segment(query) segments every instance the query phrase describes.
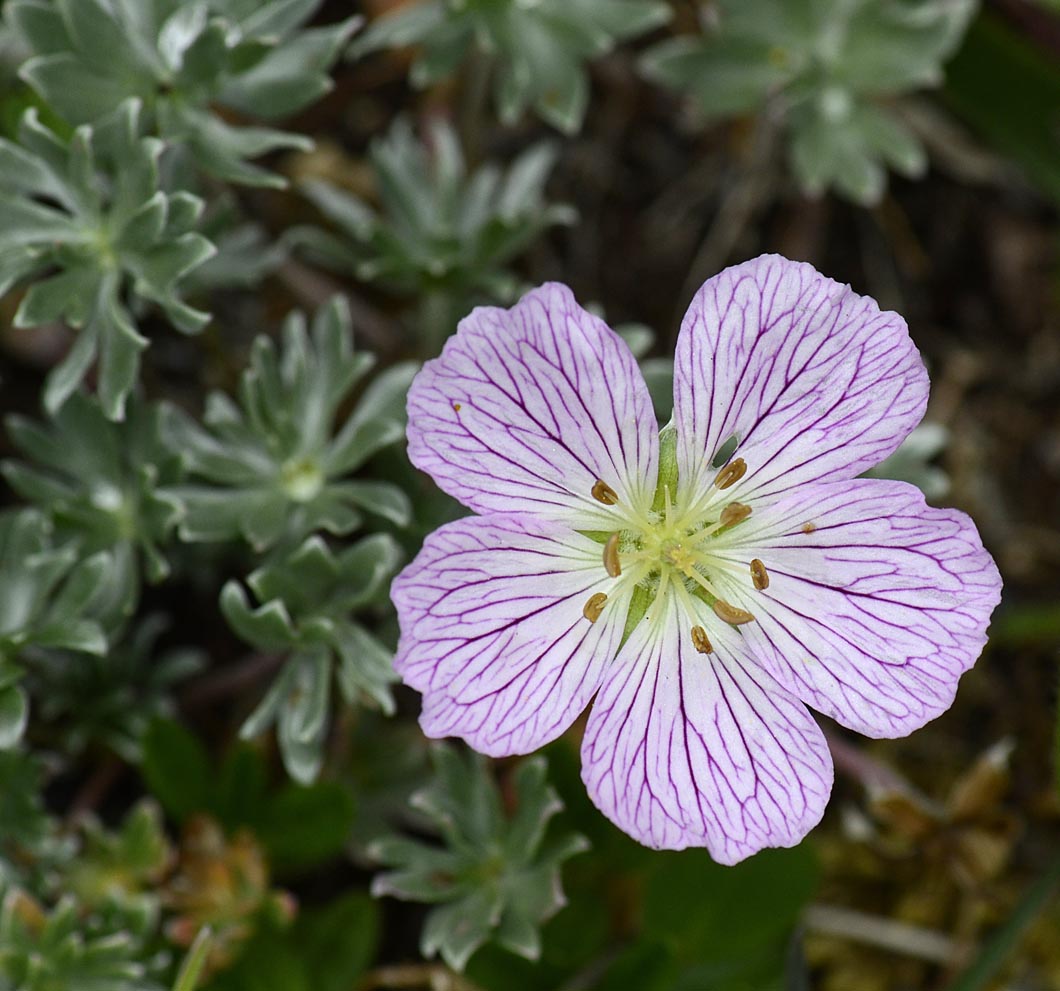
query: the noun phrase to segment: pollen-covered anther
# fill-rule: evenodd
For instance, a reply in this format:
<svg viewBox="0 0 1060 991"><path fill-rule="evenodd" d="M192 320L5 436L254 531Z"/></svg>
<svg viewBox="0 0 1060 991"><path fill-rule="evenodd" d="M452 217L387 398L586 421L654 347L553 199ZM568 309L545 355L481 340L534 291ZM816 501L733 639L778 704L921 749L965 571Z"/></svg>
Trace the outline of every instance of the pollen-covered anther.
<svg viewBox="0 0 1060 991"><path fill-rule="evenodd" d="M613 578L621 576L622 570L618 552L619 538L619 533L613 533L608 539L604 546L603 553L603 564L608 575Z"/></svg>
<svg viewBox="0 0 1060 991"><path fill-rule="evenodd" d="M751 515L751 507L745 504L733 502L725 506L719 517L719 522L724 526L731 526L744 520Z"/></svg>
<svg viewBox="0 0 1060 991"><path fill-rule="evenodd" d="M713 652L713 647L703 627L698 625L694 625L691 630L691 637L693 645L698 652L704 654L709 654Z"/></svg>
<svg viewBox="0 0 1060 991"><path fill-rule="evenodd" d="M615 505L618 501L618 496L614 489L602 480L597 479L591 490L591 495L599 502L605 505Z"/></svg>
<svg viewBox="0 0 1060 991"><path fill-rule="evenodd" d="M583 609L583 616L594 624L599 618L608 597L605 593L599 592L593 594L587 601Z"/></svg>
<svg viewBox="0 0 1060 991"><path fill-rule="evenodd" d="M715 613L722 621L735 626L752 622L755 618L752 613L734 606L720 599L713 601L712 607Z"/></svg>
<svg viewBox="0 0 1060 991"><path fill-rule="evenodd" d="M754 587L758 590L765 590L769 585L769 576L764 564L760 559L753 559L750 563L750 571Z"/></svg>
<svg viewBox="0 0 1060 991"><path fill-rule="evenodd" d="M720 489L726 489L742 478L746 472L747 468L746 462L741 458L735 458L719 471L714 481L714 485Z"/></svg>

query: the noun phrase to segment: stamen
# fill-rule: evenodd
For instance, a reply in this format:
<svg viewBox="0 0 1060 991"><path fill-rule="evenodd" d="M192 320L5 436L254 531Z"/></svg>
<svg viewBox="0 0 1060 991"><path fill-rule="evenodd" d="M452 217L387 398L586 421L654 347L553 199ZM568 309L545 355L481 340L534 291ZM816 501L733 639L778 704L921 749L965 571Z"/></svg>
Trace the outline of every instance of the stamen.
<svg viewBox="0 0 1060 991"><path fill-rule="evenodd" d="M604 547L603 554L603 564L608 575L613 578L621 576L622 570L618 553L619 533L613 533L608 539Z"/></svg>
<svg viewBox="0 0 1060 991"><path fill-rule="evenodd" d="M719 472L714 481L714 485L720 489L726 489L742 478L746 472L747 466L743 458L736 458L731 461L723 468Z"/></svg>
<svg viewBox="0 0 1060 991"><path fill-rule="evenodd" d="M754 586L758 590L765 590L769 585L769 575L763 563L760 559L753 559L750 563L750 570Z"/></svg>
<svg viewBox="0 0 1060 991"><path fill-rule="evenodd" d="M618 496L614 489L602 480L597 479L591 490L591 494L596 500L605 505L615 505L618 501Z"/></svg>
<svg viewBox="0 0 1060 991"><path fill-rule="evenodd" d="M719 522L724 526L731 526L742 521L750 516L752 511L750 506L736 502L732 502L724 507L719 518Z"/></svg>
<svg viewBox="0 0 1060 991"><path fill-rule="evenodd" d="M723 621L731 625L741 625L753 621L755 617L751 613L730 604L719 598L713 602L712 607L716 615Z"/></svg>
<svg viewBox="0 0 1060 991"><path fill-rule="evenodd" d="M594 624L600 617L603 607L606 602L608 597L605 593L599 592L592 595L588 600L583 608L583 616Z"/></svg>
<svg viewBox="0 0 1060 991"><path fill-rule="evenodd" d="M698 652L704 654L709 654L713 652L713 648L703 627L697 625L692 627L691 632L691 637L693 644Z"/></svg>

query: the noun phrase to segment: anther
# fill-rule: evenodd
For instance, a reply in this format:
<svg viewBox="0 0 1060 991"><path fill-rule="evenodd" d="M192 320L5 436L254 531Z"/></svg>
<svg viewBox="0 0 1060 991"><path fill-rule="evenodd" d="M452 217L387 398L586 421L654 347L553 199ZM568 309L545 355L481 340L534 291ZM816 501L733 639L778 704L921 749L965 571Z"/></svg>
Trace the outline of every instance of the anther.
<svg viewBox="0 0 1060 991"><path fill-rule="evenodd" d="M709 654L713 652L713 648L703 627L697 625L692 627L691 632L691 637L693 644L698 652L704 654Z"/></svg>
<svg viewBox="0 0 1060 991"><path fill-rule="evenodd" d="M733 502L724 507L719 518L719 522L724 526L731 526L742 521L751 515L751 507L745 504Z"/></svg>
<svg viewBox="0 0 1060 991"><path fill-rule="evenodd" d="M614 489L602 480L597 479L591 490L591 494L596 500L605 505L615 505L618 501L618 496Z"/></svg>
<svg viewBox="0 0 1060 991"><path fill-rule="evenodd" d="M588 600L583 608L583 616L592 623L596 622L600 616L604 605L608 598L605 593L599 592L592 595Z"/></svg>
<svg viewBox="0 0 1060 991"><path fill-rule="evenodd" d="M746 472L747 466L743 458L735 458L719 471L714 481L714 485L720 489L726 489L742 478Z"/></svg>
<svg viewBox="0 0 1060 991"><path fill-rule="evenodd" d="M622 572L618 551L619 537L619 533L613 533L608 539L604 546L603 555L603 564L608 575L613 578L619 577Z"/></svg>
<svg viewBox="0 0 1060 991"><path fill-rule="evenodd" d="M763 563L760 559L753 559L750 563L750 571L754 586L758 590L765 590L769 585L769 575Z"/></svg>
<svg viewBox="0 0 1060 991"><path fill-rule="evenodd" d="M715 613L722 621L734 626L748 623L754 620L755 617L749 612L734 606L720 599L717 599L713 602L712 607Z"/></svg>

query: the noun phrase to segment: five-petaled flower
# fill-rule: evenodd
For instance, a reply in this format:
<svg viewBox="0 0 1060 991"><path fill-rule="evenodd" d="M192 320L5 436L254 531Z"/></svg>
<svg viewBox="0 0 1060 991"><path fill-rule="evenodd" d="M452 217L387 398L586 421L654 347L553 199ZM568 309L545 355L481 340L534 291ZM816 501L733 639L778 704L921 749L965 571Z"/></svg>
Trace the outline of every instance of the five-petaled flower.
<svg viewBox="0 0 1060 991"><path fill-rule="evenodd" d="M872 738L904 736L950 707L960 675L975 663L1001 580L967 515L930 507L910 484L856 477L891 454L922 417L928 394L927 374L902 318L801 263L765 256L724 271L700 288L683 322L676 350L673 420L659 433L647 389L628 347L604 323L579 307L568 288L552 283L530 292L513 309L477 308L413 383L408 400L410 458L475 514L437 529L391 588L402 628L396 666L404 681L424 694L421 726L430 737L454 735L492 756L528 753L558 737L592 701L582 746L583 778L594 803L624 831L655 849L705 845L720 862L733 863L766 846L792 846L820 820L834 775L826 741L807 705Z"/></svg>

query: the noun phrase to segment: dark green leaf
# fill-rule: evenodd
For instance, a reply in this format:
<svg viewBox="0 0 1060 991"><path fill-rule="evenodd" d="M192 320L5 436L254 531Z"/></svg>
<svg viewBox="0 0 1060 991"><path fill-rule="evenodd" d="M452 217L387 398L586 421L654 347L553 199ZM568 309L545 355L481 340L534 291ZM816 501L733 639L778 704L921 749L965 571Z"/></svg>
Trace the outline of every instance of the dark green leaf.
<svg viewBox="0 0 1060 991"><path fill-rule="evenodd" d="M209 808L213 771L211 759L202 744L187 730L173 722L157 720L149 727L144 739L142 772L151 794L159 800L169 814L179 820Z"/></svg>

